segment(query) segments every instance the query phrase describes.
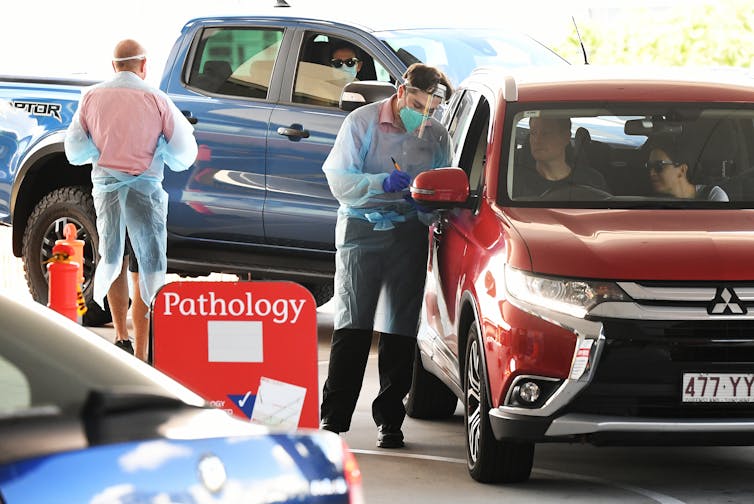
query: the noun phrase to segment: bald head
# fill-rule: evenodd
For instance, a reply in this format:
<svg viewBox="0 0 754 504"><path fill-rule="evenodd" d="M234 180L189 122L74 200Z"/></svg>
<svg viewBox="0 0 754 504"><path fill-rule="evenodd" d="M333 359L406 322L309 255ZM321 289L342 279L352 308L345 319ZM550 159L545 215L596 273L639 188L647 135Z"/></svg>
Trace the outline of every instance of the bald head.
<svg viewBox="0 0 754 504"><path fill-rule="evenodd" d="M132 39L126 39L119 42L115 47L113 54L113 66L116 71L130 71L138 73L143 70L143 66L145 59L145 50L138 42Z"/></svg>

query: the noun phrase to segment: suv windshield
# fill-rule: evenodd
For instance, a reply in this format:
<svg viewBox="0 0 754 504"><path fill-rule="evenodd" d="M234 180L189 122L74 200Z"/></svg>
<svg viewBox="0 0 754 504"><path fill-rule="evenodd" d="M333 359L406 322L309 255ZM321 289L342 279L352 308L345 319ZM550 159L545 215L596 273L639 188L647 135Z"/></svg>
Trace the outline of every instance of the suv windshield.
<svg viewBox="0 0 754 504"><path fill-rule="evenodd" d="M754 203L754 172L752 168L754 149L754 109L716 104L712 107L696 104L634 104L612 106L608 109L592 107L557 109L552 106L528 107L515 115L508 159L506 192L502 199L528 205L551 205L560 201L564 206L597 208L636 206L681 208L726 207L747 207Z"/></svg>
<svg viewBox="0 0 754 504"><path fill-rule="evenodd" d="M391 48L406 65L419 62L439 67L447 74L453 85L457 85L477 67L491 65L512 68L531 66L569 65L568 62L540 43L525 35L489 29L466 29L412 29L381 32L374 34Z"/></svg>

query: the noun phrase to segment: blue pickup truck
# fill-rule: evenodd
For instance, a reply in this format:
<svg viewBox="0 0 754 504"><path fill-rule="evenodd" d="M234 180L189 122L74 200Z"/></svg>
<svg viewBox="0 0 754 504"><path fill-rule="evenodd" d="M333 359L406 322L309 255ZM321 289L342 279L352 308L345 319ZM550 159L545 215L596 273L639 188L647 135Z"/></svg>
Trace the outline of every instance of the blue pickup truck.
<svg viewBox="0 0 754 504"><path fill-rule="evenodd" d="M357 24L291 16L252 16L193 19L185 25L169 56L160 85L194 126L200 149L194 167L183 173L165 172L164 187L169 194L168 239L168 271L192 277L221 271L255 279L287 279L297 281L311 290L320 305L331 297L334 266L334 228L337 206L320 168L348 111L339 104L345 75L329 65L331 47L345 40L356 46L363 64L356 79L396 86L408 64L419 61L441 67L456 84L479 65L529 66L568 65L566 61L528 36L502 30L437 28L370 29ZM67 79L0 77L0 224L13 227L13 254L23 258L28 287L36 301L47 303L46 261L68 222L76 223L79 239L85 240L84 291L89 309L83 323L96 326L109 321L109 314L91 301L91 277L96 265L98 240L91 196L90 168L69 166L63 150L64 134L83 88L96 82Z"/></svg>

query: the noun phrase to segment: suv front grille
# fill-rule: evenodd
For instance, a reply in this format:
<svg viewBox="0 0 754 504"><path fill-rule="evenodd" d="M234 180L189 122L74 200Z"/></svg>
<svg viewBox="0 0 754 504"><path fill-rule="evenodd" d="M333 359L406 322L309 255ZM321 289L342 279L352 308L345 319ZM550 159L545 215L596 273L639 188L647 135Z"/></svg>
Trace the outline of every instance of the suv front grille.
<svg viewBox="0 0 754 504"><path fill-rule="evenodd" d="M754 372L754 321L646 321L604 320L605 345L591 384L567 407L567 412L637 417L668 418L754 418L754 403L738 403L734 404L704 403L685 404L681 402L682 373L687 372Z"/></svg>

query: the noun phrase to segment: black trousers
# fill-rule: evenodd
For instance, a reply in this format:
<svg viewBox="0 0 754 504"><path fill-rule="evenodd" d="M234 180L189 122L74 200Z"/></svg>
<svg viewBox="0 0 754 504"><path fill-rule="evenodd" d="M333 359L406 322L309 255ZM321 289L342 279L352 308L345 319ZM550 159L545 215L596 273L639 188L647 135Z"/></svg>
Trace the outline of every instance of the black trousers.
<svg viewBox="0 0 754 504"><path fill-rule="evenodd" d="M362 385L372 340L372 331L359 329L340 329L333 332L328 372L328 376L323 388L323 398L320 411L322 423L340 432L348 431ZM388 425L400 428L405 418L405 408L403 401L411 386L416 341L414 337L392 334L380 333L378 348L378 363L380 390L372 405L372 415L376 425Z"/></svg>

